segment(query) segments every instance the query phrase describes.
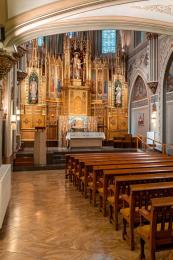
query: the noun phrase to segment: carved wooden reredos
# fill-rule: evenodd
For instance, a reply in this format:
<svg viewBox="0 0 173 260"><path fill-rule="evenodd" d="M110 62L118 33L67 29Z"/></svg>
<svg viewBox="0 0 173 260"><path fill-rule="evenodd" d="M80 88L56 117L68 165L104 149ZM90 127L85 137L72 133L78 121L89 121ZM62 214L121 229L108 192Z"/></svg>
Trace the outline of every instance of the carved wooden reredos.
<svg viewBox="0 0 173 260"><path fill-rule="evenodd" d="M69 122L71 116L82 117L86 117L85 123L87 126L86 131L97 131L98 129L105 132L107 138L111 138L123 131L123 133L127 132L127 95L128 91L126 79L126 60L124 54L121 49L122 47L119 33L117 30L117 48L115 54L102 54L99 39L101 31L86 32L65 34L42 37L42 39L36 39L24 44L28 51L26 55L27 61L27 77L21 82L21 124L22 140L33 140L35 126L45 126L47 130L47 139L59 141L59 145L64 145L66 132L71 130Z"/></svg>

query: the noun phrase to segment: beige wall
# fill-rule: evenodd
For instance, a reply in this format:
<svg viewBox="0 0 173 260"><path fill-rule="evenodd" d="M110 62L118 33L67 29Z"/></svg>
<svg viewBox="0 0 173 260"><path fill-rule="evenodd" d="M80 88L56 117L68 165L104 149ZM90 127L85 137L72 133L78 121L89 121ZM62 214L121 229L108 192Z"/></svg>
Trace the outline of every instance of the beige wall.
<svg viewBox="0 0 173 260"><path fill-rule="evenodd" d="M0 0L0 25L5 25L6 19L6 13L7 15L6 8L6 0Z"/></svg>
<svg viewBox="0 0 173 260"><path fill-rule="evenodd" d="M8 4L8 18L11 18L22 13L30 10L44 5L47 4L54 2L59 2L56 0L24 0L7 0Z"/></svg>

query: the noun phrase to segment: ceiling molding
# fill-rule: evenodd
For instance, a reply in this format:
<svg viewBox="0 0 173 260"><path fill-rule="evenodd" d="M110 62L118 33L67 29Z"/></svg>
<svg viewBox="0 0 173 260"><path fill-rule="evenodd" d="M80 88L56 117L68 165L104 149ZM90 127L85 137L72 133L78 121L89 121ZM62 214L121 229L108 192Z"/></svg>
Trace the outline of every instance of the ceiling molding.
<svg viewBox="0 0 173 260"><path fill-rule="evenodd" d="M17 31L15 31L8 35L5 44L9 46L12 42L16 44L20 44L26 41L36 38L41 35L45 36L54 34L65 33L71 31L78 31L96 30L105 29L116 29L133 30L137 30L149 32L153 32L161 34L166 34L173 35L173 24L164 23L160 24L158 21L154 21L150 19L147 20L140 18L124 17L105 17L104 18L96 17L92 19L75 20L66 22L59 22L59 21L52 23L48 23L33 29L27 30L23 32L16 35Z"/></svg>
<svg viewBox="0 0 173 260"><path fill-rule="evenodd" d="M166 34L173 35L173 22L169 14L159 14L154 7L153 11L144 10L155 1L153 0L142 1L128 0L95 0L91 1L87 0L75 0L71 1L67 0L61 0L55 3L35 9L35 12L28 12L9 20L6 26L6 39L5 44L9 46L12 42L17 44L34 38L43 35L43 36L60 33L65 33L71 31L76 31L104 29L113 29L136 30L153 32L161 34ZM165 4L170 2L170 0L165 0L163 5ZM140 1L141 8L135 8L138 6Z"/></svg>

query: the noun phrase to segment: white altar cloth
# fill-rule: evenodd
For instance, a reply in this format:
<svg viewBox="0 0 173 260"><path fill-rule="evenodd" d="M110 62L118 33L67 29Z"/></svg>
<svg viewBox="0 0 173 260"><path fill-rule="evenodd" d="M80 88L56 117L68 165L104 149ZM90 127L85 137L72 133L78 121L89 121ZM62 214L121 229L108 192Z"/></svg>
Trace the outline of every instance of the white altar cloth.
<svg viewBox="0 0 173 260"><path fill-rule="evenodd" d="M73 147L102 147L102 140L106 139L105 138L105 136L104 132L68 132L66 136L66 139L68 143L68 147L72 148Z"/></svg>

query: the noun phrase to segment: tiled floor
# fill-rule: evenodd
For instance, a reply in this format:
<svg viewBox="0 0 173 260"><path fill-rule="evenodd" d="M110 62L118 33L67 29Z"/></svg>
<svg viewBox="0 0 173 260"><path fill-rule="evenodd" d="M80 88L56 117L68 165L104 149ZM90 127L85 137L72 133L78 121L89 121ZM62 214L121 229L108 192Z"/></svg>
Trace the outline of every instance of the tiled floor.
<svg viewBox="0 0 173 260"><path fill-rule="evenodd" d="M84 199L81 195L69 182L64 180L64 171L42 171L34 172L13 173L13 184L12 197L7 216L0 234L0 260L35 260L37 259L52 260L135 260L139 259L139 248L132 252L130 251L127 242L122 240L121 231L116 232L106 218L104 218L97 208L94 208L90 205L88 200ZM157 254L157 259L172 260L173 256L172 251Z"/></svg>

